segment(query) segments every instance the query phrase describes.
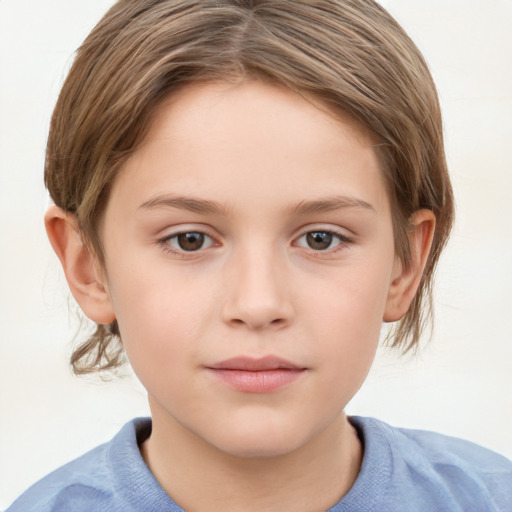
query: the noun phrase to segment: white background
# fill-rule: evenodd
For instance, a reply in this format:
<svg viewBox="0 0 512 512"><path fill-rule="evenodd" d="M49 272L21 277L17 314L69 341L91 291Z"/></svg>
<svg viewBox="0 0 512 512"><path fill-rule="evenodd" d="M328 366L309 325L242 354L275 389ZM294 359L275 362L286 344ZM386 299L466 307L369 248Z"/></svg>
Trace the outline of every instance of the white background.
<svg viewBox="0 0 512 512"><path fill-rule="evenodd" d="M458 218L451 242L440 265L436 295L436 327L433 339L415 359L401 358L382 351L366 384L348 408L348 413L374 416L396 425L435 430L478 442L512 458L512 33L512 0L388 0L384 3L423 50L438 85L445 117L448 156L458 205ZM27 486L50 471L101 442L108 440L128 418L148 414L144 389L130 376L106 384L97 378L78 379L72 376L67 364L77 323L60 268L45 237L42 220L48 201L42 182L44 148L51 110L75 49L112 2L108 0L0 0L0 401L0 508L4 508Z"/></svg>

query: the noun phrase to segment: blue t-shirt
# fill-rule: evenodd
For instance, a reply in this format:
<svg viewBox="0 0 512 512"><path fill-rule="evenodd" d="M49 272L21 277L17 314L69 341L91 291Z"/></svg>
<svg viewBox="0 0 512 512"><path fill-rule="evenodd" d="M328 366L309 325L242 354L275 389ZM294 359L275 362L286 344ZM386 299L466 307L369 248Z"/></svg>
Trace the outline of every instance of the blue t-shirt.
<svg viewBox="0 0 512 512"><path fill-rule="evenodd" d="M512 512L512 461L469 442L429 432L395 428L373 418L351 417L350 420L357 430L364 447L362 468L352 488L329 512L416 512ZM8 508L7 512L184 512L165 492L149 470L140 454L138 445L148 437L151 431L151 419L135 419L125 425L111 441L96 448L45 477L30 488Z"/></svg>

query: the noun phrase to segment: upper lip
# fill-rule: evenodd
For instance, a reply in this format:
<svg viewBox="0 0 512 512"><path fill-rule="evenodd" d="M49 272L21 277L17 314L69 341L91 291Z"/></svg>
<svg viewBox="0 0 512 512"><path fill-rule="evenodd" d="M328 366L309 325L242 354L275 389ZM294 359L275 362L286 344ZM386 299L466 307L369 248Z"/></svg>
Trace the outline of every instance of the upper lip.
<svg viewBox="0 0 512 512"><path fill-rule="evenodd" d="M228 370L259 371L264 371L280 369L300 370L304 368L284 359L274 356L267 356L258 358L243 356L239 356L222 361L208 366L209 369Z"/></svg>

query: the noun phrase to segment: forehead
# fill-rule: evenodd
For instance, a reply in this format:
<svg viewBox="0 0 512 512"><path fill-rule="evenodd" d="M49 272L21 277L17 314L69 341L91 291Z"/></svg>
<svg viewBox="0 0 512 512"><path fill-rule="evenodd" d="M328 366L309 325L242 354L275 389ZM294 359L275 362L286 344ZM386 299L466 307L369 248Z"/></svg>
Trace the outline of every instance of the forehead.
<svg viewBox="0 0 512 512"><path fill-rule="evenodd" d="M283 147L288 142L295 143L308 138L309 146L329 143L341 136L347 136L371 150L377 139L372 132L347 113L328 105L315 95L304 93L297 93L284 86L257 79L246 79L233 82L194 82L183 87L174 93L157 108L144 143L166 134L174 137L191 135L190 142L196 144L200 143L195 136L200 131L209 130L210 135L226 136L236 142L237 132L247 141L249 136L254 142L272 142ZM212 144L219 141L211 137ZM242 144L240 150L247 149ZM276 131L280 137L275 138Z"/></svg>
<svg viewBox="0 0 512 512"><path fill-rule="evenodd" d="M214 196L217 201L231 204L254 204L271 199L282 204L311 199L317 196L350 195L371 203L379 210L388 210L387 197L372 139L359 124L340 113L332 114L320 102L305 98L285 88L257 81L245 81L239 84L217 83L200 83L186 86L166 101L157 109L145 139L122 169L113 189L148 199L163 192L194 196Z"/></svg>

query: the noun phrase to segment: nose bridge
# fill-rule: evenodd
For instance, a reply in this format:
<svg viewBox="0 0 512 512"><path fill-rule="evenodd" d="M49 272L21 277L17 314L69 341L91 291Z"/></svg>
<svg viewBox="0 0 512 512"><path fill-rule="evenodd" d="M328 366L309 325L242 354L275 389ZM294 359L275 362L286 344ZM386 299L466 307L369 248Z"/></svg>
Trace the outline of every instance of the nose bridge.
<svg viewBox="0 0 512 512"><path fill-rule="evenodd" d="M271 326L283 326L291 320L292 309L287 290L285 256L272 244L268 240L246 245L233 251L227 270L230 276L228 295L224 310L225 320L232 324L245 325L252 329L259 329Z"/></svg>

